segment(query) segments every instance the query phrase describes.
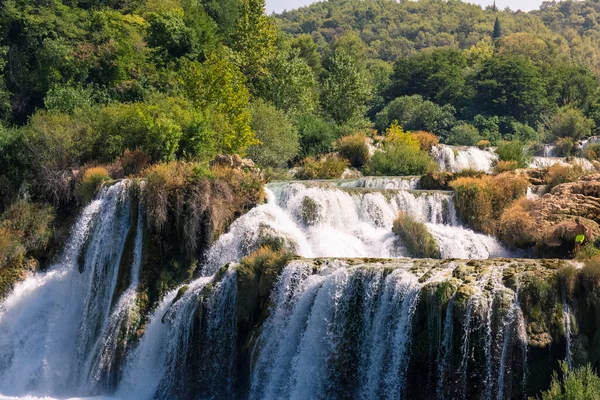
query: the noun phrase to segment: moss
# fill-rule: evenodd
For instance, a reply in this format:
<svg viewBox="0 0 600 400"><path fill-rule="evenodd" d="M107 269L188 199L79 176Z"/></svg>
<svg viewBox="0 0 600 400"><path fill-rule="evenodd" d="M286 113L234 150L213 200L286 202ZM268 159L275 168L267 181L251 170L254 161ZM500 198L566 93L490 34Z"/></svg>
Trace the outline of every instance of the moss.
<svg viewBox="0 0 600 400"><path fill-rule="evenodd" d="M440 258L440 253L439 246L425 225L415 220L410 216L407 213L401 212L394 222L393 231L403 242L411 256L418 258Z"/></svg>
<svg viewBox="0 0 600 400"><path fill-rule="evenodd" d="M301 217L304 224L307 225L312 225L316 224L319 220L320 213L320 206L316 201L309 197L305 196L302 201L302 213Z"/></svg>

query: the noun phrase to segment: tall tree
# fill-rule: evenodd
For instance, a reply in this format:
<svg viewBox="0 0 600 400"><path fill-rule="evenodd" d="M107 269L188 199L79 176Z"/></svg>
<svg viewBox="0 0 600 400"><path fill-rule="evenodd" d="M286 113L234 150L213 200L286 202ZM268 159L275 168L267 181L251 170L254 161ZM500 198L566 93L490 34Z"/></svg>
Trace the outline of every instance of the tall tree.
<svg viewBox="0 0 600 400"><path fill-rule="evenodd" d="M243 0L242 3L240 16L238 20L237 27L230 44L233 50L237 52L237 62L241 70L247 78L252 89L258 79L268 73L267 66L275 51L276 31L275 25L271 19L265 15L265 0Z"/></svg>
<svg viewBox="0 0 600 400"><path fill-rule="evenodd" d="M498 17L496 17L493 30L492 39L495 40L499 39L502 35L502 30L500 22Z"/></svg>
<svg viewBox="0 0 600 400"><path fill-rule="evenodd" d="M337 123L343 124L355 118L363 116L366 110L366 105L370 99L371 95L371 89L367 77L359 70L354 59L343 51L339 50L334 53L329 63L328 77L326 79L323 86L322 99L323 108Z"/></svg>

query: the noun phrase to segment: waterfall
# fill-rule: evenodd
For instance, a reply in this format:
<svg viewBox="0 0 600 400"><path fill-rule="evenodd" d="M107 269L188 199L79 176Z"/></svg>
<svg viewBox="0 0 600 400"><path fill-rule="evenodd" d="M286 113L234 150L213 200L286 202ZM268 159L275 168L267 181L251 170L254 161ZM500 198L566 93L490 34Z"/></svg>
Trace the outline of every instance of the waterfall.
<svg viewBox="0 0 600 400"><path fill-rule="evenodd" d="M98 342L115 340L109 336L116 334L111 329L112 322L124 312L112 306L113 301L130 306L130 300L115 300L117 279L126 242L133 225L130 200L128 194L129 182L125 181L103 189L96 200L86 207L73 229L71 236L60 261L45 273L35 275L20 283L3 303L0 309L0 386L5 394L37 393L59 395L66 393L72 395L73 387L80 387L97 376L93 366L110 369L111 358L109 354L103 354ZM132 284L137 281L138 259L132 265L123 267L132 269ZM141 239L137 239L133 251L139 257L141 250Z"/></svg>
<svg viewBox="0 0 600 400"><path fill-rule="evenodd" d="M476 147L461 147L445 145L437 145L433 147L431 152L432 156L437 162L441 170L455 173L470 169L489 173L493 172L493 166L498 156L490 150L482 150Z"/></svg>
<svg viewBox="0 0 600 400"><path fill-rule="evenodd" d="M407 255L391 230L394 221L399 211L404 211L420 221L424 222L440 246L441 253L444 258L482 258L511 256L493 237L476 233L461 226L455 211L452 192L378 189L342 188L328 182L312 182L304 183L269 183L267 190L267 204L256 207L234 222L228 233L221 236L208 252L204 275L211 275L222 265L237 261L257 248L263 243L276 239L297 254L304 257L344 257L395 258Z"/></svg>
<svg viewBox="0 0 600 400"><path fill-rule="evenodd" d="M400 177L364 177L352 180L345 180L340 182L339 186L343 187L354 188L384 189L393 189L416 190L418 187L421 176L402 176Z"/></svg>
<svg viewBox="0 0 600 400"><path fill-rule="evenodd" d="M167 399L189 398L189 392L204 398L232 398L234 389L234 369L237 321L236 306L236 273L228 269L222 277L213 276L200 278L189 284L167 294L156 309L151 317L140 344L130 355L126 363L123 381L117 393L118 397L129 399L133 398L148 399L154 398Z"/></svg>
<svg viewBox="0 0 600 400"><path fill-rule="evenodd" d="M568 163L567 158L561 157L534 157L528 168L547 168L556 165L568 166L569 165L578 165L586 171L593 171L595 168L592 163L588 160L584 158L572 158Z"/></svg>
<svg viewBox="0 0 600 400"><path fill-rule="evenodd" d="M571 312L570 308L565 299L563 301L563 317L565 333L565 341L566 347L565 356L565 360L570 371L572 367L572 357L571 342L572 338L571 325Z"/></svg>

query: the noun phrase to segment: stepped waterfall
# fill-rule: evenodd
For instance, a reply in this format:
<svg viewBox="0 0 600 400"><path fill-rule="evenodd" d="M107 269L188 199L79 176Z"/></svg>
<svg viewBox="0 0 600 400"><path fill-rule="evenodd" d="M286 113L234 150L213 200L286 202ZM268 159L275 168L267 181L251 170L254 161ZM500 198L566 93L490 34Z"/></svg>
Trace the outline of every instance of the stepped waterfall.
<svg viewBox="0 0 600 400"><path fill-rule="evenodd" d="M148 253L156 245L147 233L144 205L139 199L145 185L127 179L102 189L96 199L83 210L57 263L48 270L28 277L0 304L0 398L61 398L86 397L120 399L387 399L524 398L540 389L538 380L531 378L532 372L550 377L552 361L570 355L576 337L571 326L578 318L566 295L555 300L560 317L551 319L534 312L543 300L549 304L555 299L537 294L540 273L553 280L557 271L540 261L501 258L514 256L492 238L466 229L457 217L451 192L418 190L418 177L372 178L338 181L277 182L266 185L267 201L236 219L208 249L196 276L186 284L167 292L147 316L139 312L145 300L139 290L146 268L152 268ZM440 247L442 260L409 259L404 246L391 230L397 212L404 211L424 223ZM297 255L275 273L245 268L241 258L273 242ZM548 341L542 333L530 330L530 320L539 325L561 324L548 332L569 332ZM531 346L534 341L549 346L545 351Z"/></svg>

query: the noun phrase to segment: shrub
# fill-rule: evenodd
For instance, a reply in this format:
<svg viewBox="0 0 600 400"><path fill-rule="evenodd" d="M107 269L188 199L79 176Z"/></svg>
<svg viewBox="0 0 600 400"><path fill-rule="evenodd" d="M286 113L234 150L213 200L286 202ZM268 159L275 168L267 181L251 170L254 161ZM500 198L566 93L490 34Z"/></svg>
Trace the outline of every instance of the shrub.
<svg viewBox="0 0 600 400"><path fill-rule="evenodd" d="M561 362L561 370L562 378L561 380L556 372L553 375L551 384L549 389L542 393L542 400L595 400L600 398L600 378L593 371L589 364L583 367L580 367L573 370L569 370L566 362Z"/></svg>
<svg viewBox="0 0 600 400"><path fill-rule="evenodd" d="M384 151L377 151L371 158L368 170L369 174L382 176L423 175L438 170L438 165L429 154L405 145L386 145Z"/></svg>
<svg viewBox="0 0 600 400"><path fill-rule="evenodd" d="M369 162L370 156L369 148L365 136L361 134L357 134L350 136L346 136L339 139L336 144L336 149L341 157L347 159L352 167L360 168Z"/></svg>
<svg viewBox="0 0 600 400"><path fill-rule="evenodd" d="M580 178L585 174L585 172L582 167L578 164L572 166L568 165L555 164L549 168L546 177L546 182L548 185L548 190L558 185L565 183L577 181Z"/></svg>
<svg viewBox="0 0 600 400"><path fill-rule="evenodd" d="M123 173L127 176L134 176L139 174L149 165L150 161L150 157L143 151L138 149L131 151L126 149L123 155L118 159L123 169Z"/></svg>
<svg viewBox="0 0 600 400"><path fill-rule="evenodd" d="M481 138L477 128L469 124L465 123L462 123L455 126L451 129L450 134L446 142L447 144L454 145L472 146L479 142Z"/></svg>
<svg viewBox="0 0 600 400"><path fill-rule="evenodd" d="M557 154L559 156L563 157L567 157L572 156L575 149L575 143L574 143L572 138L568 137L564 137L566 138L559 138L555 143Z"/></svg>
<svg viewBox="0 0 600 400"><path fill-rule="evenodd" d="M594 258L600 257L600 249L597 248L594 244L590 243L587 244L577 249L576 248L575 259L582 261L588 260Z"/></svg>
<svg viewBox="0 0 600 400"><path fill-rule="evenodd" d="M598 160L600 157L600 143L591 143L593 144L588 144L588 145L585 149L584 153L584 157L591 161Z"/></svg>
<svg viewBox="0 0 600 400"><path fill-rule="evenodd" d="M431 151L432 147L439 143L439 138L431 132L423 131L417 131L413 133L419 143L421 150L427 152Z"/></svg>
<svg viewBox="0 0 600 400"><path fill-rule="evenodd" d="M420 144L416 136L409 132L405 132L402 128L397 121L394 121L391 126L387 129L385 137L385 143L393 145L403 145L415 150L416 151L420 150Z"/></svg>
<svg viewBox="0 0 600 400"><path fill-rule="evenodd" d="M31 203L21 200L11 205L0 217L0 299L6 296L18 281L24 279L30 265L35 265L35 262L25 259L29 255L33 255L45 249L53 233L51 228L55 215L53 208L35 203Z"/></svg>
<svg viewBox="0 0 600 400"><path fill-rule="evenodd" d="M488 140L480 140L476 145L479 149L483 150L490 147L491 146L491 142Z"/></svg>
<svg viewBox="0 0 600 400"><path fill-rule="evenodd" d="M528 187L528 181L522 177L505 174L494 176L483 176L479 178L463 177L456 179L450 185L455 191L455 203L458 214L467 224L477 231L489 234L496 234L498 226L498 221L504 210L517 199L525 195Z"/></svg>
<svg viewBox="0 0 600 400"><path fill-rule="evenodd" d="M338 135L337 127L333 124L317 116L310 114L300 116L296 119L295 124L298 129L300 140L300 148L302 156L315 156L319 154L329 152Z"/></svg>
<svg viewBox="0 0 600 400"><path fill-rule="evenodd" d="M410 256L416 258L429 258L440 259L440 254L439 246L434 238L428 230L425 224L417 221L405 212L400 212L394 221L393 228L393 232L402 240L408 251Z"/></svg>
<svg viewBox="0 0 600 400"><path fill-rule="evenodd" d="M319 160L312 157L308 157L303 160L300 167L296 173L296 178L302 180L325 179L339 179L348 166L348 161L331 154L330 154Z"/></svg>
<svg viewBox="0 0 600 400"><path fill-rule="evenodd" d="M583 268L580 269L579 274L579 280L583 289L585 301L589 304L600 304L600 257L594 257L586 260Z"/></svg>
<svg viewBox="0 0 600 400"><path fill-rule="evenodd" d="M498 161L495 166L494 169L496 173L500 173L512 171L516 170L518 167L518 162L516 161Z"/></svg>
<svg viewBox="0 0 600 400"><path fill-rule="evenodd" d="M75 194L81 203L85 204L92 200L96 195L104 183L105 182L111 180L111 178L106 168L102 167L93 167L85 170L82 180L76 185Z"/></svg>
<svg viewBox="0 0 600 400"><path fill-rule="evenodd" d="M500 142L497 147L496 151L498 155L499 161L516 161L518 165L518 168L526 168L530 163L532 159L532 153L527 145L520 141L513 141L511 142Z"/></svg>
<svg viewBox="0 0 600 400"><path fill-rule="evenodd" d="M297 130L285 114L278 110L273 106L260 100L253 103L251 107L252 122L251 123L252 129L256 132L256 136L260 143L249 148L248 151L248 156L254 160L257 164L263 167L283 167L287 166L287 162L297 156L299 149L299 138Z"/></svg>
<svg viewBox="0 0 600 400"><path fill-rule="evenodd" d="M595 124L592 119L587 118L580 110L568 107L560 110L547 124L548 133L554 138L564 138L568 137L575 141L586 137L590 135L591 131Z"/></svg>
<svg viewBox="0 0 600 400"><path fill-rule="evenodd" d="M503 242L514 248L529 248L535 246L541 238L541 234L538 229L537 223L533 217L529 214L528 209L531 203L529 199L524 198L517 201L503 211L499 221L498 230L498 234Z"/></svg>

